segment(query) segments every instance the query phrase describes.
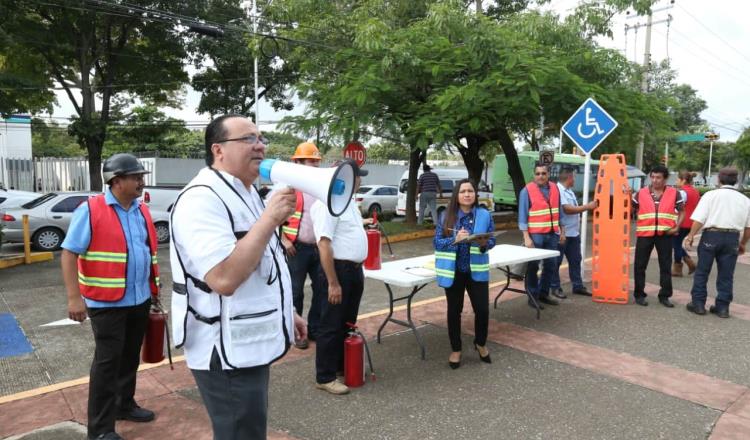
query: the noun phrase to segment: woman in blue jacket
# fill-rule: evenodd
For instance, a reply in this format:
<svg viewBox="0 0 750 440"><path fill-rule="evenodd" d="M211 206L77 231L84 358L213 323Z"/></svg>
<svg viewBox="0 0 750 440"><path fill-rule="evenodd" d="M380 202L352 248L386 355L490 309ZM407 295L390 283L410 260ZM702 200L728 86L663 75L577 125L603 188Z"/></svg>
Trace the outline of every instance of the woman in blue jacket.
<svg viewBox="0 0 750 440"><path fill-rule="evenodd" d="M448 329L452 350L448 363L453 370L461 366L461 316L464 300L464 291L468 292L475 316L475 331L474 346L483 362L492 363L486 344L488 330L489 304L489 257L487 253L495 244L494 237L474 240L470 243L455 244L471 234L493 232L495 226L490 214L486 209L478 207L477 188L474 182L468 179L462 179L455 187L449 204L436 225L436 234L434 240L436 273L439 286L445 288L447 303L447 315Z"/></svg>

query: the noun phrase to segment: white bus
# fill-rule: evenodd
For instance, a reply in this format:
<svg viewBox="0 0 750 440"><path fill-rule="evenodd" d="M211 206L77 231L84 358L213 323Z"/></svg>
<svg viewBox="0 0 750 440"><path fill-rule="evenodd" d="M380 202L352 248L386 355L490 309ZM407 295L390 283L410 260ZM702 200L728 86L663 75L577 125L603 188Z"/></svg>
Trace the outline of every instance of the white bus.
<svg viewBox="0 0 750 440"><path fill-rule="evenodd" d="M443 193L441 198L437 199L438 213L442 213L449 202L455 185L459 181L468 177L468 171L464 169L433 168L432 171L438 175ZM398 188L398 198L396 211L396 215L403 216L406 214L406 194L408 182L408 169L402 176ZM493 212L493 198L491 190L484 181L480 181L478 185L479 191L479 205ZM417 195L415 208L418 210L419 206L419 196ZM423 173L422 168L420 167L417 178ZM429 215L429 209L425 216Z"/></svg>

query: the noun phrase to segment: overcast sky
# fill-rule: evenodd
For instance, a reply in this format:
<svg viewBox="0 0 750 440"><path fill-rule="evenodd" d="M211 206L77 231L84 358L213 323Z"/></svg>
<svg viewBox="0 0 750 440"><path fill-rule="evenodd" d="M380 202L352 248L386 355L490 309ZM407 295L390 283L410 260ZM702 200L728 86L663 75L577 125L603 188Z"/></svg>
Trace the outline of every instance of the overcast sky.
<svg viewBox="0 0 750 440"><path fill-rule="evenodd" d="M750 2L722 0L675 0L672 9L655 12L653 16L654 22L670 19L669 27L665 21L652 27L651 53L654 63L669 57L673 68L678 71L677 82L690 84L708 104L708 108L702 115L721 136L722 140L736 140L744 127L750 124L750 27L745 25L750 14ZM618 15L613 22L614 39L600 39L600 44L620 50L632 61L643 62L646 28L642 26L636 30L632 29L638 24L645 24L646 17L633 17L633 13ZM190 90L186 96L185 105L180 109L164 109L170 115L190 122L207 121L208 116L195 114L200 95ZM290 113L275 113L265 102L261 102L260 116L261 128L268 130L273 128L271 123ZM548 7L564 16L571 12L579 0L553 0ZM67 117L74 112L64 92L57 92L60 106L56 108L54 116ZM654 6L654 10L669 6L669 0L663 0ZM297 108L290 114L301 114L301 108ZM625 33L625 25L631 28Z"/></svg>

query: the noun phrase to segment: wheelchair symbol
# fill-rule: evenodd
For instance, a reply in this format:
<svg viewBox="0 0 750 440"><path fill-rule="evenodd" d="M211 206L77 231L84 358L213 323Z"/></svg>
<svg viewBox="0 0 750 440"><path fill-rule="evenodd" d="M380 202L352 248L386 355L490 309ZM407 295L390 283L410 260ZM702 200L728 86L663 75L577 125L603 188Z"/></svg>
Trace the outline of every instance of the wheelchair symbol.
<svg viewBox="0 0 750 440"><path fill-rule="evenodd" d="M586 108L585 117L585 126L593 128L585 135L582 130L584 124L579 122L577 129L578 135L584 139L588 139L592 137L597 134L600 135L604 133L605 131L601 129L598 123L595 119L590 116L592 109L590 108Z"/></svg>

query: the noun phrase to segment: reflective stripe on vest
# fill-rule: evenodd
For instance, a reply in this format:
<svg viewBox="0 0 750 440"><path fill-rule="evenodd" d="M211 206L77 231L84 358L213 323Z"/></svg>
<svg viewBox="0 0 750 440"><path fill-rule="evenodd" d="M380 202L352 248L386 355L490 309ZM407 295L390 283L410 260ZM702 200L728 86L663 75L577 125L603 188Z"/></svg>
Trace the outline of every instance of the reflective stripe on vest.
<svg viewBox="0 0 750 440"><path fill-rule="evenodd" d="M123 229L114 207L107 204L104 195L99 195L88 199L91 233L91 239L87 251L80 255L78 259L78 278L81 295L92 300L107 302L113 302L121 300L125 296L128 257L127 246ZM151 255L150 288L152 295L158 295L159 277L157 258L157 236L149 210L145 204L140 204L139 209L144 218L147 227L149 248Z"/></svg>
<svg viewBox="0 0 750 440"><path fill-rule="evenodd" d="M282 233L293 243L295 242L298 236L300 223L302 218L304 206L304 197L301 191L295 191L296 199L295 211L292 215L282 227Z"/></svg>
<svg viewBox="0 0 750 440"><path fill-rule="evenodd" d="M662 235L677 225L678 214L675 213L676 204L678 193L676 189L672 187L666 187L661 197L658 210L648 187L643 187L638 194L638 213L636 225L636 236L641 237L650 237L656 235Z"/></svg>
<svg viewBox="0 0 750 440"><path fill-rule="evenodd" d="M544 196L538 185L533 182L526 185L527 192L529 197L530 205L528 216L528 232L531 234L544 234L552 232L560 233L559 222L559 204L560 200L559 191L556 184L548 184L549 190L549 202Z"/></svg>

